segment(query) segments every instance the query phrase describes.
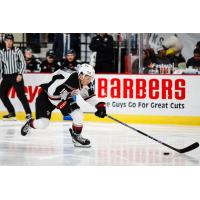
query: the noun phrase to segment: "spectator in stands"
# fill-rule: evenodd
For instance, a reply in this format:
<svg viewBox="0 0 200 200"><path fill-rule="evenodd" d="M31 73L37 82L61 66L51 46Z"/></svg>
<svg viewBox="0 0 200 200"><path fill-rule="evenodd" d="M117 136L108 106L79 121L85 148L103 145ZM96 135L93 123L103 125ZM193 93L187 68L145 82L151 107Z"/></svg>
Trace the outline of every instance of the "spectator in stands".
<svg viewBox="0 0 200 200"><path fill-rule="evenodd" d="M148 49L143 50L143 58L142 62L143 66L143 73L147 74L152 73L154 73L151 71L155 70L156 57L155 53L153 49L150 48ZM133 62L132 69L133 74L138 74L140 70L139 67L139 58L138 58Z"/></svg>
<svg viewBox="0 0 200 200"><path fill-rule="evenodd" d="M68 50L68 51L65 59L62 60L62 64L60 65L62 65L61 69L63 69L65 71L72 72L77 71L77 69L79 65L79 64L76 59L76 54L74 50L72 49Z"/></svg>
<svg viewBox="0 0 200 200"><path fill-rule="evenodd" d="M170 59L167 57L166 53L166 49L165 49L162 47L161 47L157 49L158 54L157 55L156 63L156 67L162 75L163 74L168 73L168 69L170 69L170 72L173 67L173 64L172 64Z"/></svg>
<svg viewBox="0 0 200 200"><path fill-rule="evenodd" d="M33 52L31 48L26 48L24 54L26 64L26 68L25 72L27 73L34 72L38 72L40 71L40 67L41 61L33 55Z"/></svg>
<svg viewBox="0 0 200 200"><path fill-rule="evenodd" d="M179 64L185 63L186 61L182 54L181 53L177 55L173 54L167 55L167 56L170 60L171 62L174 66L174 68L177 68Z"/></svg>
<svg viewBox="0 0 200 200"><path fill-rule="evenodd" d="M60 60L66 57L67 51L70 49L74 49L76 53L78 58L80 57L80 43L79 34L67 33L58 33L56 34L55 34L53 46L53 51L55 52L56 58Z"/></svg>
<svg viewBox="0 0 200 200"><path fill-rule="evenodd" d="M5 46L4 38L4 34L2 33L0 33L0 50L2 50Z"/></svg>
<svg viewBox="0 0 200 200"><path fill-rule="evenodd" d="M95 70L97 73L101 73L114 72L113 65L113 37L110 35L106 33L101 33L94 37L93 37L89 46L90 48L93 52L97 52L96 57L96 63Z"/></svg>
<svg viewBox="0 0 200 200"><path fill-rule="evenodd" d="M200 48L195 48L193 53L193 57L189 59L188 60L186 64L187 68L191 66L192 67L195 69L200 69Z"/></svg>
<svg viewBox="0 0 200 200"><path fill-rule="evenodd" d="M157 74L158 72L157 68L156 67L156 55L153 49L151 48L144 50L144 54L146 55L144 60L143 63L144 68L143 73L146 74Z"/></svg>
<svg viewBox="0 0 200 200"><path fill-rule="evenodd" d="M152 63L156 63L156 56L155 52L153 48L150 48L146 49L149 53L150 61L151 59Z"/></svg>
<svg viewBox="0 0 200 200"><path fill-rule="evenodd" d="M53 50L49 50L46 55L46 60L43 61L40 66L41 70L41 72L46 73L52 73L61 68L59 67L61 66L59 61L56 60L55 52Z"/></svg>

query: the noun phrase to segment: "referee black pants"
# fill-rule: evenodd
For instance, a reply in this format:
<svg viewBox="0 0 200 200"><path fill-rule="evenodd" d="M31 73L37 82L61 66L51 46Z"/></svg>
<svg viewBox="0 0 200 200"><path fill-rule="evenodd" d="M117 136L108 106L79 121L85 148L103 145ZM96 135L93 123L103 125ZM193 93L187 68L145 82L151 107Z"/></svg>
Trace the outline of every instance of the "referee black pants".
<svg viewBox="0 0 200 200"><path fill-rule="evenodd" d="M20 82L16 82L16 80L17 74L12 74L10 75L3 75L3 79L0 86L0 97L4 105L7 109L9 113L15 113L15 110L8 97L8 93L12 86L15 88L17 95L22 104L24 109L26 113L26 114L31 113L30 107L28 103L28 101L25 94L24 87L24 83L23 78Z"/></svg>

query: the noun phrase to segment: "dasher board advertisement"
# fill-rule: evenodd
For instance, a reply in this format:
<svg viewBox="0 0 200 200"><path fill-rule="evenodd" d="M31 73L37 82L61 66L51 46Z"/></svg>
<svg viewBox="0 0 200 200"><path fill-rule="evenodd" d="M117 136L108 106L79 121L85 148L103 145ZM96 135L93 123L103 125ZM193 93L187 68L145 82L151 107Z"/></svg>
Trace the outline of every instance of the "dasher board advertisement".
<svg viewBox="0 0 200 200"><path fill-rule="evenodd" d="M199 90L200 80L200 76L196 75L155 75L96 75L95 84L96 96L102 101L106 102L108 113L113 114L142 115L185 116L200 116L200 94ZM49 74L24 74L25 88L26 94L32 110L34 113L35 109L35 101L40 91L39 85L49 78ZM17 111L23 111L22 106L17 97L14 89L12 88L9 93L9 97L14 106ZM77 100L79 105L84 112L93 112L95 109L82 100L78 95ZM1 111L6 111L6 110L1 101L0 104ZM53 112L59 112L58 110Z"/></svg>

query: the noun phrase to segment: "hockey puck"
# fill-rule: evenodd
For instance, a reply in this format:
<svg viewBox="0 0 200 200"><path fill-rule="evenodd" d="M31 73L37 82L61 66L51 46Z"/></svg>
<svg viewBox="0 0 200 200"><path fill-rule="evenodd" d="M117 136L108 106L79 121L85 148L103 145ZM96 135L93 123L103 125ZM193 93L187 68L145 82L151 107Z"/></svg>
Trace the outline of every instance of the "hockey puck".
<svg viewBox="0 0 200 200"><path fill-rule="evenodd" d="M167 152L162 153L165 155L169 155L171 153Z"/></svg>

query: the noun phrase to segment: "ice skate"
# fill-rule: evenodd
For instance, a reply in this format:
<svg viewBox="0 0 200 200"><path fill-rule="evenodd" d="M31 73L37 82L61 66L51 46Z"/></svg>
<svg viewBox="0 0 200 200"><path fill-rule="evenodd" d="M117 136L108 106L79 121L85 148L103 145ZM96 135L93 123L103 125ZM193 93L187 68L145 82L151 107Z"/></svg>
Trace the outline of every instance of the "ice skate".
<svg viewBox="0 0 200 200"><path fill-rule="evenodd" d="M25 136L30 133L30 131L31 127L30 124L32 120L31 118L28 120L27 121L21 129L21 135L24 136Z"/></svg>
<svg viewBox="0 0 200 200"><path fill-rule="evenodd" d="M80 147L89 148L91 147L90 142L88 139L82 137L81 134L77 134L71 129L69 129L70 133L72 137L72 142L73 142L75 147Z"/></svg>
<svg viewBox="0 0 200 200"><path fill-rule="evenodd" d="M3 116L2 120L7 121L16 121L16 117L15 113L10 113L8 114Z"/></svg>

